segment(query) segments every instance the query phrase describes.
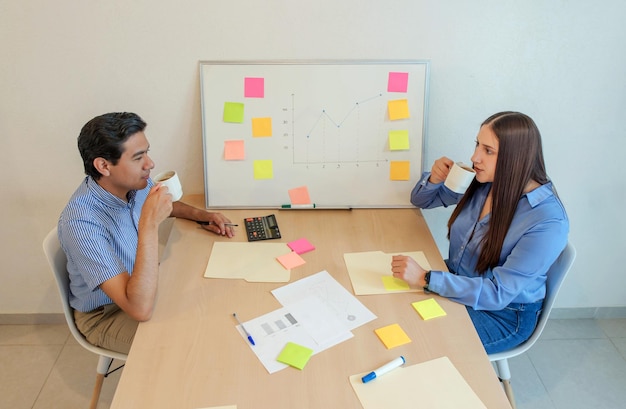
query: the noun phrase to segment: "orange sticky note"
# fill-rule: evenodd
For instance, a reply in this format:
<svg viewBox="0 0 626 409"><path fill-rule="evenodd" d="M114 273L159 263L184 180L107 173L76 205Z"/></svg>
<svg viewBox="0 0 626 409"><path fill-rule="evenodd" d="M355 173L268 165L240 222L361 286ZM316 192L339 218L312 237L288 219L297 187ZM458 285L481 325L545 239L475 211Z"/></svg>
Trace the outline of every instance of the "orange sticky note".
<svg viewBox="0 0 626 409"><path fill-rule="evenodd" d="M286 269L290 269L295 268L302 265L306 263L306 262L298 253L294 252L290 252L290 253L277 257L277 259L280 263Z"/></svg>
<svg viewBox="0 0 626 409"><path fill-rule="evenodd" d="M410 161L390 161L390 180L402 181L406 181L410 180Z"/></svg>
<svg viewBox="0 0 626 409"><path fill-rule="evenodd" d="M224 142L224 160L244 160L245 156L244 145L244 140L228 140Z"/></svg>
<svg viewBox="0 0 626 409"><path fill-rule="evenodd" d="M409 113L408 100L406 99L401 99L395 100L388 101L388 107L389 119L393 121L393 120L406 119L410 117Z"/></svg>
<svg viewBox="0 0 626 409"><path fill-rule="evenodd" d="M272 136L272 122L271 118L267 117L261 118L252 118L252 137L268 137Z"/></svg>
<svg viewBox="0 0 626 409"><path fill-rule="evenodd" d="M386 347L388 349L389 349L412 342L411 340L401 327L397 324L392 324L385 327L380 328L375 330L376 334Z"/></svg>

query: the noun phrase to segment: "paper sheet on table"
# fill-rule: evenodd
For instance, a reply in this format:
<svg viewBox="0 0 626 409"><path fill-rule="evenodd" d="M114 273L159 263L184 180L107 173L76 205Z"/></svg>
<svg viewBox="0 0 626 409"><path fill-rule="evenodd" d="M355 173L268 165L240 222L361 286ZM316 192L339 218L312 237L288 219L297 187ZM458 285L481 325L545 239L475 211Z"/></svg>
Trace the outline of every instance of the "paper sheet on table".
<svg viewBox="0 0 626 409"><path fill-rule="evenodd" d="M237 326L239 333L267 370L271 374L287 367L287 365L276 360L285 346L289 342L304 346L313 350L313 355L348 339L354 337L334 315L333 311L329 310L325 303L314 296L302 299L298 302L263 315L242 324L256 342L254 346L248 343L246 334Z"/></svg>
<svg viewBox="0 0 626 409"><path fill-rule="evenodd" d="M232 242L215 242L203 277L213 278L244 279L249 282L288 282L290 278L290 270L286 269L277 261L276 257L292 252L285 243Z"/></svg>
<svg viewBox="0 0 626 409"><path fill-rule="evenodd" d="M326 271L322 271L279 288L272 290L272 293L281 304L287 307L297 302L310 296L316 296L326 304L329 309L333 311L335 315L345 326L348 330L352 330L378 317L368 309L355 297L338 282Z"/></svg>
<svg viewBox="0 0 626 409"><path fill-rule="evenodd" d="M364 409L392 408L397 409L412 409L419 407L434 409L486 409L486 407L447 357L442 357L427 362L398 368L374 380L364 384L361 379L367 372L350 376L350 382ZM397 393L402 390L408 393Z"/></svg>
<svg viewBox="0 0 626 409"><path fill-rule="evenodd" d="M368 252L344 253L344 260L352 283L353 289L355 295L387 294L398 292L420 292L424 290L418 289L396 290L390 291L385 288L383 281L383 276L391 276L391 262L392 256L400 254L412 257L423 269L430 270L431 268L423 252L419 251L415 252L403 252L385 253L381 251L372 251Z"/></svg>

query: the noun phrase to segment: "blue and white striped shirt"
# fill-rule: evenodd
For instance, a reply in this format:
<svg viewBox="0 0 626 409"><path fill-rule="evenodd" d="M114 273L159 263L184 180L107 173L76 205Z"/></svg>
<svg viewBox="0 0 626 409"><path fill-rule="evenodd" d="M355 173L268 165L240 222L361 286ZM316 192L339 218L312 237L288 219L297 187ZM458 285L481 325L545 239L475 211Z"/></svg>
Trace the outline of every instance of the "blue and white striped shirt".
<svg viewBox="0 0 626 409"><path fill-rule="evenodd" d="M99 307L114 302L98 287L105 281L123 272L132 273L136 257L138 238L138 223L142 208L153 182L149 179L147 188L136 191L131 191L127 203L102 188L95 180L87 176L75 192L61 214L58 224L58 235L63 249L68 259L67 267L70 280L70 304L74 309L84 312L89 312Z"/></svg>

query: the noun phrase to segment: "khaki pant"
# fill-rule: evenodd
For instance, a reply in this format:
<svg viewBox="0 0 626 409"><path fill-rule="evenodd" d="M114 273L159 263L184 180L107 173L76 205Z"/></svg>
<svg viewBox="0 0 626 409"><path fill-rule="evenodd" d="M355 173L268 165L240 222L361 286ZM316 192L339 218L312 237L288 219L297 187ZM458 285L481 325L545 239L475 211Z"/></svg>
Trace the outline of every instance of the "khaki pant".
<svg viewBox="0 0 626 409"><path fill-rule="evenodd" d="M109 304L86 313L74 310L74 317L76 325L79 330L91 344L122 353L128 354L139 322L131 318L115 304Z"/></svg>

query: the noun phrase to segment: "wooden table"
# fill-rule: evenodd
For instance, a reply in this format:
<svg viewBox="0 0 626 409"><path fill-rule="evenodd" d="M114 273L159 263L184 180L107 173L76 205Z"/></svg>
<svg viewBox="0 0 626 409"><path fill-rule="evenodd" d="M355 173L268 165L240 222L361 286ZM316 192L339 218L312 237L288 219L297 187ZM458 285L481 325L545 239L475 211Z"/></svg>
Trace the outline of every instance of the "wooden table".
<svg viewBox="0 0 626 409"><path fill-rule="evenodd" d="M193 409L224 405L236 405L238 409L261 408L362 408L349 382L349 376L368 371L402 354L411 365L443 356L448 357L488 408L510 408L509 404L464 307L440 297L436 299L447 312L447 317L423 321L411 306L411 302L434 296L417 293L359 296L359 300L379 317L353 331L354 337L312 357L303 371L290 367L270 375L237 331L231 313L236 311L244 322L282 307L269 291L287 283L249 283L241 280L203 278L213 242L230 240L204 231L191 221L175 220L160 265L159 292L152 320L140 324L112 404L111 408L154 409ZM304 237L316 246L316 250L302 255L307 264L291 270L291 282L323 270L327 271L351 293L352 288L343 257L343 253L380 250L384 252L423 251L434 270L446 268L424 219L418 209L290 210L237 209L221 211L240 225L234 241L246 241L242 220L246 217L276 214L284 243ZM374 333L375 329L398 322L413 342L390 350L386 349ZM202 197L194 197L185 201L202 206ZM420 396L413 396L417 407Z"/></svg>

